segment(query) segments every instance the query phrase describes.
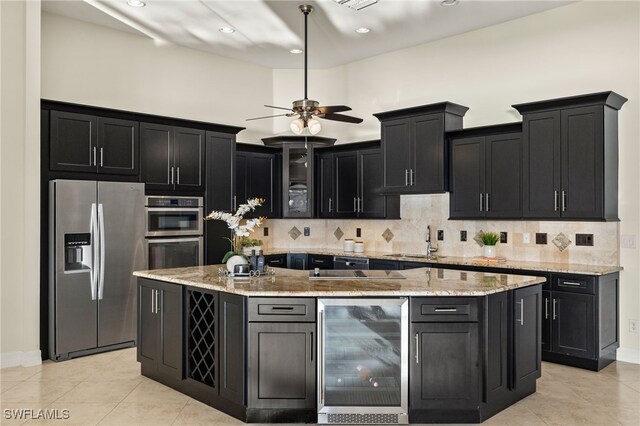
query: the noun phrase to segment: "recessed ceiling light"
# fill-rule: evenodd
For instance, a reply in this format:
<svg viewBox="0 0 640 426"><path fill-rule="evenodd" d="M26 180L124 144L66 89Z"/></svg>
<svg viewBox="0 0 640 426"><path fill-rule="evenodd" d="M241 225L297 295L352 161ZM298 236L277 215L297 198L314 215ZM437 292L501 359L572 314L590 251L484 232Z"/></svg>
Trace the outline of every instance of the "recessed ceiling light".
<svg viewBox="0 0 640 426"><path fill-rule="evenodd" d="M354 31L361 34L365 34L370 32L371 31L370 29L365 27L362 27L357 29Z"/></svg>
<svg viewBox="0 0 640 426"><path fill-rule="evenodd" d="M235 32L236 30L232 28L228 27L223 27L219 29L219 31L226 34L230 34Z"/></svg>
<svg viewBox="0 0 640 426"><path fill-rule="evenodd" d="M442 6L453 6L458 4L459 2L459 0L442 0L441 3Z"/></svg>
<svg viewBox="0 0 640 426"><path fill-rule="evenodd" d="M147 4L139 0L128 0L127 3L129 6L134 7L143 7Z"/></svg>
<svg viewBox="0 0 640 426"><path fill-rule="evenodd" d="M299 54L303 52L303 50L301 49L299 49L295 48L297 49L292 49L291 48L290 53L295 54Z"/></svg>

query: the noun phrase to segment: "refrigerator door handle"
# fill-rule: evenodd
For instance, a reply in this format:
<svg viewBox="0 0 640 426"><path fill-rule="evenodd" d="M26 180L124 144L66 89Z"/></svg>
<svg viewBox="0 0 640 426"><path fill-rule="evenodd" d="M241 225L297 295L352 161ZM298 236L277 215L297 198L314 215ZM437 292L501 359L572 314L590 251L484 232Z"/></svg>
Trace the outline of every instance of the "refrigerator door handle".
<svg viewBox="0 0 640 426"><path fill-rule="evenodd" d="M97 282L99 266L99 247L97 239L98 235L96 204L92 202L91 207L90 230L92 254L92 265L90 274L91 294L91 299L95 301L97 296L96 294Z"/></svg>
<svg viewBox="0 0 640 426"><path fill-rule="evenodd" d="M98 203L98 222L100 245L99 277L98 290L98 298L99 300L103 299L104 285L104 277L105 257L106 247L104 225L104 220L103 205Z"/></svg>

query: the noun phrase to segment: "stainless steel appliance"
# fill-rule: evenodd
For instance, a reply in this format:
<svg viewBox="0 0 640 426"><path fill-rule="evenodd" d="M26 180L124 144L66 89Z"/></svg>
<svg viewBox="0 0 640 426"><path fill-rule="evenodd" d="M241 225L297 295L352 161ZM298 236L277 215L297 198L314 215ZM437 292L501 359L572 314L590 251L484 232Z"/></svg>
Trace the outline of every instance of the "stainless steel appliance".
<svg viewBox="0 0 640 426"><path fill-rule="evenodd" d="M407 278L398 271L388 270L319 270L309 271L309 280L342 280L347 279L351 280L356 279L403 279Z"/></svg>
<svg viewBox="0 0 640 426"><path fill-rule="evenodd" d="M145 226L144 211L144 183L130 183L61 180L50 181L50 227L49 320L50 358L57 361L97 352L135 345L136 332L135 321L136 291L132 271L145 268L144 239Z"/></svg>
<svg viewBox="0 0 640 426"><path fill-rule="evenodd" d="M350 299L318 299L318 393L318 424L408 424L408 298L380 298L376 299L354 298Z"/></svg>
<svg viewBox="0 0 640 426"><path fill-rule="evenodd" d="M354 258L339 256L334 256L334 269L339 270L369 270L369 259L365 258L361 258L355 257Z"/></svg>
<svg viewBox="0 0 640 426"><path fill-rule="evenodd" d="M147 196L146 201L146 218L147 222L146 245L147 269L159 269L203 265L203 197L155 196Z"/></svg>

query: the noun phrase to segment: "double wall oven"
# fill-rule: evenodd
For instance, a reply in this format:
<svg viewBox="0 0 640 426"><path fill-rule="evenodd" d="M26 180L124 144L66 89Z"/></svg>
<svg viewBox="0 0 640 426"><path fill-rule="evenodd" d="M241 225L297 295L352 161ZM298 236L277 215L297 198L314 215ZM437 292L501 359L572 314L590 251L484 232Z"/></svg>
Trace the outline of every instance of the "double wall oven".
<svg viewBox="0 0 640 426"><path fill-rule="evenodd" d="M155 196L146 196L146 253L148 269L159 269L203 265L203 197Z"/></svg>

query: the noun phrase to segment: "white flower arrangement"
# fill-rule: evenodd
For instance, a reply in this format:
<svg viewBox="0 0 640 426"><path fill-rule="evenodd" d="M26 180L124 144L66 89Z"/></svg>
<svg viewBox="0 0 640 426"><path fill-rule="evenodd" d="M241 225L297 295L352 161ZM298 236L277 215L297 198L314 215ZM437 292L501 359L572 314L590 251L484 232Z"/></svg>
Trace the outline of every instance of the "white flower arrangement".
<svg viewBox="0 0 640 426"><path fill-rule="evenodd" d="M235 214L221 211L211 211L205 218L205 220L223 220L233 232L233 239L229 239L232 245L232 250L225 254L223 259L223 263L235 254L242 255L242 240L250 236L264 221L266 218L262 217L246 220L243 225L242 222L245 214L256 209L256 207L260 206L267 200L260 198L254 198L247 200L247 204L241 204Z"/></svg>

